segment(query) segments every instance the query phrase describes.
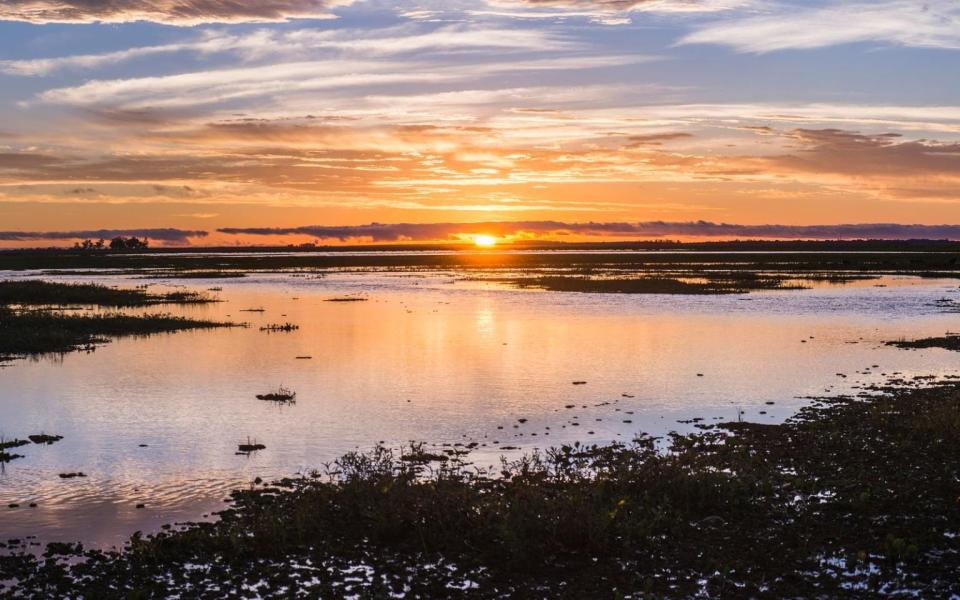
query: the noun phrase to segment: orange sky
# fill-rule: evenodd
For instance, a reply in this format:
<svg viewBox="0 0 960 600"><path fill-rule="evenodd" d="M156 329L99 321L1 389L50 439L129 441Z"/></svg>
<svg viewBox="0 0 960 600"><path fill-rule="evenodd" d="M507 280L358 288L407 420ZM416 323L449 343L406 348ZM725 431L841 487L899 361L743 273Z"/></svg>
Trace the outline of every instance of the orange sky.
<svg viewBox="0 0 960 600"><path fill-rule="evenodd" d="M646 0L603 4L573 0L464 0L411 4L369 0L276 0L214 11L195 1L92 5L76 0L13 0L0 7L0 229L2 246L73 243L69 240L28 239L27 232L130 231L161 228L209 232L203 239L172 235L155 243L274 243L315 237L225 234L217 229L415 223L531 221L588 222L706 221L743 224L960 223L960 107L956 106L960 11L955 3L937 0L924 5L888 0L859 5L834 1L754 3L748 0ZM319 240L325 243L364 242L367 238Z"/></svg>

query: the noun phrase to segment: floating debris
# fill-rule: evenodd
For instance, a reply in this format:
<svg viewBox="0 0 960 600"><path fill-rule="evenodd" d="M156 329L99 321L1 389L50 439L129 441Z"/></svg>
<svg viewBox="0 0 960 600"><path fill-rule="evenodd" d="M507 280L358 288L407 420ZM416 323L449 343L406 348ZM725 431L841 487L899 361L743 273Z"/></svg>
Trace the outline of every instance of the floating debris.
<svg viewBox="0 0 960 600"><path fill-rule="evenodd" d="M259 394L255 397L260 400L285 403L295 403L296 392L285 388L281 385L276 392L272 392L267 394Z"/></svg>
<svg viewBox="0 0 960 600"><path fill-rule="evenodd" d="M342 297L337 297L326 299L325 302L364 302L369 300L369 298L356 296L346 296Z"/></svg>
<svg viewBox="0 0 960 600"><path fill-rule="evenodd" d="M300 326L290 323L285 323L281 324L271 324L261 327L260 326L260 331L271 332L290 332L298 330Z"/></svg>
<svg viewBox="0 0 960 600"><path fill-rule="evenodd" d="M88 476L82 472L71 472L67 473L63 473L59 474L59 478L63 479L84 478Z"/></svg>
<svg viewBox="0 0 960 600"><path fill-rule="evenodd" d="M36 434L28 436L28 439L35 444L41 444L50 445L63 439L63 436L57 435Z"/></svg>
<svg viewBox="0 0 960 600"><path fill-rule="evenodd" d="M573 380L572 385L586 385L587 383L587 381L574 381Z"/></svg>
<svg viewBox="0 0 960 600"><path fill-rule="evenodd" d="M248 436L246 443L242 443L238 445L238 454L249 454L257 451L266 449L265 445L257 442L255 439L252 442Z"/></svg>
<svg viewBox="0 0 960 600"><path fill-rule="evenodd" d="M0 451L0 464L10 462L16 459L23 458L23 456L17 454L7 453L3 451Z"/></svg>
<svg viewBox="0 0 960 600"><path fill-rule="evenodd" d="M17 439L6 441L0 438L0 451L12 448L22 447L20 446L28 445L30 442L26 440L21 440Z"/></svg>

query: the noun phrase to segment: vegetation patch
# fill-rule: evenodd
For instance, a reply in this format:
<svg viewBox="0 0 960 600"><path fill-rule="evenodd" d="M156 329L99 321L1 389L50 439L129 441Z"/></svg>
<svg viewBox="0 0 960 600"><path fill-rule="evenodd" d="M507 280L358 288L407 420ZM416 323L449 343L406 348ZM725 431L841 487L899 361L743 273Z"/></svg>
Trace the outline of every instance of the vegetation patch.
<svg viewBox="0 0 960 600"><path fill-rule="evenodd" d="M94 284L75 284L51 282L35 280L21 280L19 281L0 281L0 305L44 306L92 305L110 307L137 307L164 304L190 304L216 302L213 298L194 292L180 291L158 294L149 293L145 288L120 289Z"/></svg>
<svg viewBox="0 0 960 600"><path fill-rule="evenodd" d="M299 326L296 325L288 322L281 324L271 324L264 326L260 327L260 331L271 332L292 332L298 330Z"/></svg>
<svg viewBox="0 0 960 600"><path fill-rule="evenodd" d="M118 289L92 284L70 284L39 281L2 281L0 285L0 361L46 354L59 354L80 350L88 350L108 341L112 337L153 334L186 330L236 326L231 323L192 319L167 315L129 315L117 312L102 314L83 315L69 314L61 310L47 310L29 307L66 307L78 305L89 305L113 308L125 308L149 306L161 304L194 304L214 301L204 295L187 291L153 294L143 288Z"/></svg>
<svg viewBox="0 0 960 600"><path fill-rule="evenodd" d="M170 278L181 279L223 279L244 278L248 275L241 271L175 271L168 271L156 272L141 276L141 279L166 279Z"/></svg>
<svg viewBox="0 0 960 600"><path fill-rule="evenodd" d="M38 434L28 436L28 438L32 443L40 445L51 445L62 440L63 436L58 435Z"/></svg>
<svg viewBox="0 0 960 600"><path fill-rule="evenodd" d="M949 597L960 592L960 452L960 383L921 388L892 388L869 396L819 400L780 426L732 423L669 438L666 452L650 437L603 447L566 446L504 463L493 472L476 469L460 453L444 461L417 446L401 454L381 446L368 453L350 453L315 475L234 492L234 503L217 522L196 524L150 537L135 536L123 551L68 550L38 558L17 549L0 559L0 579L14 597L164 597L174 588L184 597L220 597L245 588L264 598L287 597L291 590L318 597L430 597L463 598L819 597L842 598L889 596Z"/></svg>
<svg viewBox="0 0 960 600"><path fill-rule="evenodd" d="M167 315L153 315L135 316L120 314L77 315L52 312L17 310L0 306L0 359L8 359L92 349L97 345L108 342L110 337L139 336L178 331L236 326L230 323L191 319Z"/></svg>
<svg viewBox="0 0 960 600"><path fill-rule="evenodd" d="M729 275L697 278L650 276L646 277L591 277L559 275L508 279L508 283L521 287L567 292L638 294L708 294L712 295L746 293L753 290L790 289L805 289L800 283L788 283L780 278L765 276L753 273L738 273Z"/></svg>
<svg viewBox="0 0 960 600"><path fill-rule="evenodd" d="M934 337L911 340L899 340L886 342L887 345L908 349L916 349L939 348L955 351L960 351L960 335L954 335L950 334L942 337Z"/></svg>
<svg viewBox="0 0 960 600"><path fill-rule="evenodd" d="M296 395L297 393L280 385L276 391L265 394L260 394L256 395L256 399L281 403L287 403L291 404L295 403Z"/></svg>

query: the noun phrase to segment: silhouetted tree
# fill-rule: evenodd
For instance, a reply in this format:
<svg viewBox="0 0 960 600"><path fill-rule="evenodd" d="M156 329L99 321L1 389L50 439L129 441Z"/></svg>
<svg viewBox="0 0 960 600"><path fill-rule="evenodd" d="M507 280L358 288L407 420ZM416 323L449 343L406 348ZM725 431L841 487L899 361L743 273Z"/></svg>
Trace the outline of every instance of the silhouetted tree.
<svg viewBox="0 0 960 600"><path fill-rule="evenodd" d="M142 240L136 237L132 237L126 238L119 236L111 239L109 246L111 250L135 250L148 248L149 244L148 238L143 238Z"/></svg>
<svg viewBox="0 0 960 600"><path fill-rule="evenodd" d="M92 250L103 250L105 246L105 241L102 239L100 239L95 242L90 239L86 239L80 242L76 242L74 245L74 249L79 250L91 251Z"/></svg>

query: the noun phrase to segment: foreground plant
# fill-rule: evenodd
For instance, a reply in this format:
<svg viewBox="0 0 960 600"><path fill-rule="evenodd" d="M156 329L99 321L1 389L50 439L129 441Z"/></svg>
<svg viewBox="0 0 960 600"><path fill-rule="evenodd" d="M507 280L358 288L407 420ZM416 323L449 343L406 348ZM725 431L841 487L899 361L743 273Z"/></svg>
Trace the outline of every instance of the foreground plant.
<svg viewBox="0 0 960 600"><path fill-rule="evenodd" d="M312 476L234 493L235 504L218 520L151 537L135 536L123 552L84 551L74 546L52 545L41 560L20 552L0 559L0 578L15 582L3 592L11 597L226 597L234 595L380 598L389 596L490 598L529 597L609 598L672 597L868 597L906 593L923 597L947 597L960 591L960 452L960 384L952 383L925 389L889 389L867 397L820 400L782 425L726 424L670 439L664 452L651 437L604 447L567 446L504 463L497 473L476 470L457 449L436 455L417 445L398 453L382 447L347 455Z"/></svg>

